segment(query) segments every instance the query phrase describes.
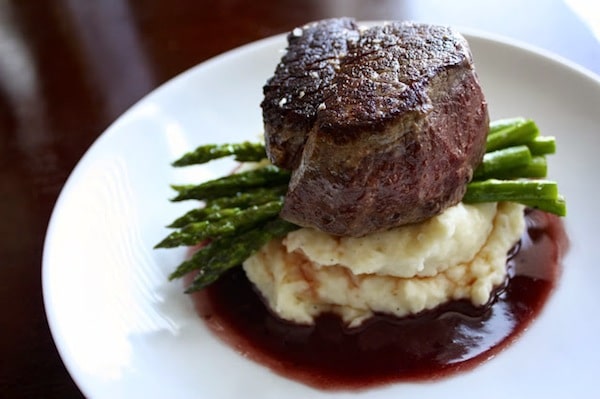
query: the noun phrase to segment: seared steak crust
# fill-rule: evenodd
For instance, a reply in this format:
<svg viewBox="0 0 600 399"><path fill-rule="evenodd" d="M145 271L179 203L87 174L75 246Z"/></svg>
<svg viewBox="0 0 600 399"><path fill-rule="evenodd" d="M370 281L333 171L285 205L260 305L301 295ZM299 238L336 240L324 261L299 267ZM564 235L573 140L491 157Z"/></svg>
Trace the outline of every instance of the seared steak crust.
<svg viewBox="0 0 600 399"><path fill-rule="evenodd" d="M489 120L486 103L474 70L468 45L461 35L445 27L411 23L393 23L364 30L358 29L351 20L323 20L294 38L290 37L288 52L265 88L264 114L267 148L273 163L293 170L281 217L294 223L319 229L337 235L358 236L427 219L461 200L474 169L483 157ZM324 52L313 51L311 43L317 36ZM331 43L325 39L332 29L335 33Z"/></svg>
<svg viewBox="0 0 600 399"><path fill-rule="evenodd" d="M298 28L288 34L288 48L277 67L274 75L264 87L263 114L267 152L272 162L277 165L289 169L294 169L297 165L307 133L311 130L315 122L318 107L323 101L323 96L335 75L341 61L348 51L348 47L355 44L359 38L358 28L354 21L348 18L340 18L321 21Z"/></svg>

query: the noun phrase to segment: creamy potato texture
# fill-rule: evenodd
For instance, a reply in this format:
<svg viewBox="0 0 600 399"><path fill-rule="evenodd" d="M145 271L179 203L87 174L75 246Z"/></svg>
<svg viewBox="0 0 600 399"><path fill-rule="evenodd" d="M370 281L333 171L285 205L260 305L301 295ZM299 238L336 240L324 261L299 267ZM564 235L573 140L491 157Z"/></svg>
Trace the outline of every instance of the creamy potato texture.
<svg viewBox="0 0 600 399"><path fill-rule="evenodd" d="M509 250L519 239L525 227L523 206L513 203L489 203L470 205L460 203L441 214L424 222L358 238L332 236L306 227L290 233L285 238L272 241L243 263L246 274L262 294L271 309L284 319L310 325L321 312L335 312L351 327L358 326L375 312L403 316L431 309L450 300L469 299L476 305L482 305L489 301L492 291L506 278L506 257Z"/></svg>

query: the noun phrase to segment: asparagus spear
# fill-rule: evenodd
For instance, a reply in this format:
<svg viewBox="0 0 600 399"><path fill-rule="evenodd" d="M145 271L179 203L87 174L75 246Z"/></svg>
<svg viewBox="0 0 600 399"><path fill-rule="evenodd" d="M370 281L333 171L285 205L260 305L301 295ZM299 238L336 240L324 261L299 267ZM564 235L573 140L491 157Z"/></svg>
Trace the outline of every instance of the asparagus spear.
<svg viewBox="0 0 600 399"><path fill-rule="evenodd" d="M241 191L250 188L266 187L278 185L289 182L290 172L268 164L267 166L245 172L237 173L221 178L205 182L198 185L175 185L171 187L179 193L172 201L179 201L191 199L206 200L235 195Z"/></svg>
<svg viewBox="0 0 600 399"><path fill-rule="evenodd" d="M567 211L566 208L566 203L565 199L562 195L558 195L555 199L549 199L527 200L523 200L519 202L529 207L539 209L556 215L562 217L566 216Z"/></svg>
<svg viewBox="0 0 600 399"><path fill-rule="evenodd" d="M226 246L220 243L229 243L234 237L228 237L228 239L223 238L210 242L194 253L191 258L181 263L169 276L169 280L173 280L182 277L191 272L199 269L203 267L220 251L226 249Z"/></svg>
<svg viewBox="0 0 600 399"><path fill-rule="evenodd" d="M558 195L558 190L556 182L545 180L508 180L488 179L488 180L472 182L467 185L467 190L462 200L467 203L488 202L492 202L520 200L555 199Z"/></svg>
<svg viewBox="0 0 600 399"><path fill-rule="evenodd" d="M232 144L210 144L201 146L192 151L185 154L179 159L173 162L173 166L180 167L189 165L206 163L212 160L232 155L234 155L236 160L240 162L257 162L266 158L266 153L264 145L260 143L243 142Z"/></svg>
<svg viewBox="0 0 600 399"><path fill-rule="evenodd" d="M277 216L281 210L283 203L282 201L274 201L261 205L255 206L236 212L231 216L218 219L214 221L207 220L188 224L180 230L172 233L159 243L155 248L171 248L184 245L194 245L206 239L222 236L233 235L257 226L266 221Z"/></svg>
<svg viewBox="0 0 600 399"><path fill-rule="evenodd" d="M531 152L526 145L518 145L509 147L494 151L488 152L484 155L482 162L474 172L474 178L483 179L493 177L497 174L512 169L528 165L532 160Z"/></svg>
<svg viewBox="0 0 600 399"><path fill-rule="evenodd" d="M538 136L531 141L525 144L530 148L532 155L541 155L554 154L556 151L556 139L552 136Z"/></svg>
<svg viewBox="0 0 600 399"><path fill-rule="evenodd" d="M243 192L239 192L232 196L222 197L206 201L206 207L212 207L225 208L238 207L245 208L254 205L258 205L279 199L281 199L287 190L287 181L281 185L270 187L262 187L253 189L249 189Z"/></svg>
<svg viewBox="0 0 600 399"><path fill-rule="evenodd" d="M205 207L193 209L177 219L167 227L176 228L180 228L192 223L207 220L213 221L226 217L230 217L251 206L260 205L277 200L283 200L283 195L287 189L285 185L266 188L259 188L242 193L238 193L234 196L217 198L206 202Z"/></svg>
<svg viewBox="0 0 600 399"><path fill-rule="evenodd" d="M299 227L280 218L275 218L267 223L261 228L248 231L235 237L224 237L211 243L188 261L181 265L175 275L181 275L182 270L194 270L198 269L198 274L186 291L188 293L199 290L205 287L218 279L220 275L227 270L240 264L269 241L275 238L282 237Z"/></svg>
<svg viewBox="0 0 600 399"><path fill-rule="evenodd" d="M486 144L486 152L494 151L511 146L525 144L531 141L539 135L539 129L533 120L524 120L495 131L492 133L488 133Z"/></svg>
<svg viewBox="0 0 600 399"><path fill-rule="evenodd" d="M182 228L192 223L207 222L213 222L225 218L230 218L240 213L242 209L238 207L227 208L213 207L205 207L193 209L177 219L167 227L174 228Z"/></svg>
<svg viewBox="0 0 600 399"><path fill-rule="evenodd" d="M490 177L507 180L522 178L545 178L547 175L547 159L543 156L533 156L528 164L504 169L496 172Z"/></svg>
<svg viewBox="0 0 600 399"><path fill-rule="evenodd" d="M513 127L526 121L525 117L514 117L512 118L498 119L490 122L489 126L489 130L488 134L491 134L509 127Z"/></svg>

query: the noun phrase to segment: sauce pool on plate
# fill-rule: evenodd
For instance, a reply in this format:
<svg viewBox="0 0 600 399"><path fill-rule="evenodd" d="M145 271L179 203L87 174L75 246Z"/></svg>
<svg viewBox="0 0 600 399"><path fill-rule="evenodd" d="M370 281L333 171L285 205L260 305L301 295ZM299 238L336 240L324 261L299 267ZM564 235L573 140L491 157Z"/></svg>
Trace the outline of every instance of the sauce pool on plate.
<svg viewBox="0 0 600 399"><path fill-rule="evenodd" d="M541 311L560 274L562 258L569 245L561 218L535 210L526 210L527 229L508 257L508 277L505 285L497 289L494 301L486 306L477 308L467 301L455 301L415 316L400 318L378 315L363 323L359 328L347 329L336 315L319 316L314 326L303 326L283 321L270 312L246 277L241 267L233 268L218 281L203 291L192 295L197 310L213 333L244 355L286 377L320 389L359 389L395 382L409 382L433 380L471 369L492 357L515 340Z"/></svg>

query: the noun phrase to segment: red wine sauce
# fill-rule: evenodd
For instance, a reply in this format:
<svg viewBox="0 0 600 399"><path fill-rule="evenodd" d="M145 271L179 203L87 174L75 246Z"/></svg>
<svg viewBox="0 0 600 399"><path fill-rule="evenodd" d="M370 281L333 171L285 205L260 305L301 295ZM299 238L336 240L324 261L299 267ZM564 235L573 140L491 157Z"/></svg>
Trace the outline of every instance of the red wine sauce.
<svg viewBox="0 0 600 399"><path fill-rule="evenodd" d="M516 339L541 311L560 274L560 262L568 245L562 222L558 217L534 210L526 212L527 229L520 242L509 252L508 263L509 276L504 286L498 288L494 299L489 305L477 308L468 301L455 301L415 316L403 318L377 315L358 328L348 330L336 315L324 315L318 318L314 326L301 326L284 321L273 315L266 307L247 279L241 267L235 268L206 290L194 295L197 310L214 334L228 343L238 351L284 376L321 389L350 389L365 388L392 382L434 380L470 369L489 359Z"/></svg>

